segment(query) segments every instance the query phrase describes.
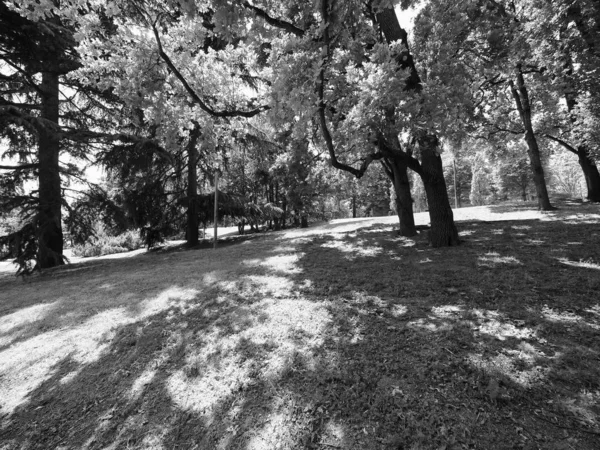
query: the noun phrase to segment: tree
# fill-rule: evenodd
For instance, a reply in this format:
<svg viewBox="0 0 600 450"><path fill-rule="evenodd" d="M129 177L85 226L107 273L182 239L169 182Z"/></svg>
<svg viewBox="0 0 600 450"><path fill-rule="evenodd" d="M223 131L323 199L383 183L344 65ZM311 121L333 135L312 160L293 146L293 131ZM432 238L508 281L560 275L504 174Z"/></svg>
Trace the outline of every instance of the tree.
<svg viewBox="0 0 600 450"><path fill-rule="evenodd" d="M430 235L432 244L437 246L458 244L458 234L454 225L443 176L438 138L427 131L426 118L420 116L418 124L413 115L424 92L408 44L406 32L400 27L391 2L369 2L365 4L322 1L318 5L319 16L314 15L310 8L296 8L289 17L295 17L296 21L286 19L286 8L297 4L292 2L274 11L255 3L250 9L268 25L280 30L279 39L273 42L270 57L274 75L275 108L291 110L301 126L314 123L315 118L333 167L346 171L360 179L373 161L386 159L388 172L395 176L409 168L417 171L424 181L429 200L432 229ZM402 202L400 227L403 234L415 234L410 193L403 190L398 196ZM404 150L397 137L400 132L414 130L414 145ZM396 188L402 189L410 185L398 177ZM279 103L277 94L286 99L286 106Z"/></svg>

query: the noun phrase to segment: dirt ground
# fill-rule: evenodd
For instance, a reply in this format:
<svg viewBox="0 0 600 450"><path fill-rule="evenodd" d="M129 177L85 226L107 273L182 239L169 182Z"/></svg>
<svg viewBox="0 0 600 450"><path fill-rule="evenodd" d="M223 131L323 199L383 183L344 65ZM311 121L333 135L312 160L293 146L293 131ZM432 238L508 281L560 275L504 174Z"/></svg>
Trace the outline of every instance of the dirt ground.
<svg viewBox="0 0 600 450"><path fill-rule="evenodd" d="M600 449L600 206L563 202L557 211L541 214L530 205L466 208L454 212L463 243L459 248L429 248L425 232L413 239L396 236L394 217L335 221L306 229L256 235L211 249L186 250L179 247L112 258L91 258L23 280L10 275L6 264L0 277L0 450L33 449L503 449ZM419 213L416 223L425 224L428 216Z"/></svg>

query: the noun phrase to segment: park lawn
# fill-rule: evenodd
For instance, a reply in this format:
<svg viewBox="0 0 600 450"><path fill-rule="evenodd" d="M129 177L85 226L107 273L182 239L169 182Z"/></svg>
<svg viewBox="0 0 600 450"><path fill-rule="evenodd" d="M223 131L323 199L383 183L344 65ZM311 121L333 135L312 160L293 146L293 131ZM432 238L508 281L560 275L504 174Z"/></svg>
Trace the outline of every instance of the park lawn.
<svg viewBox="0 0 600 450"><path fill-rule="evenodd" d="M392 231L393 218L376 221L343 221L302 230L282 231L232 243L217 249L173 249L114 259L92 259L23 280L0 277L0 449L442 449L600 449L600 209L592 204L562 203L559 210L548 214L534 211L532 205L471 208L455 211L463 244L456 248L429 248L424 233L413 239L399 237Z"/></svg>

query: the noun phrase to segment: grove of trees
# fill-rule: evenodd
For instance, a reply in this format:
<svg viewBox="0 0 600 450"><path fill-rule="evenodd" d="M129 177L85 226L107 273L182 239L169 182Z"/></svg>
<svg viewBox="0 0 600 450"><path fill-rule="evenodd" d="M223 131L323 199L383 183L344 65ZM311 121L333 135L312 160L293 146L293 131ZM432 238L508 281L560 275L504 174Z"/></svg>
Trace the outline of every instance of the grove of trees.
<svg viewBox="0 0 600 450"><path fill-rule="evenodd" d="M553 209L548 190L584 195L589 201L600 202L600 176L596 162L600 154L600 5L594 0L401 0L44 0L0 0L0 255L14 259L23 273L64 264L65 235L76 243L92 239L99 222L110 234L138 228L148 246L182 232L190 246L200 242L199 228L216 219L211 201L216 174L220 174L219 194L224 201L219 215L254 223L268 219L274 228L344 215L397 213L401 236L416 235L413 211L427 209L430 217L430 244L437 247L460 244L451 206L480 205L508 199L537 200L540 210ZM409 9L416 16L410 36L397 18ZM103 182L92 182L89 171L103 171Z"/></svg>

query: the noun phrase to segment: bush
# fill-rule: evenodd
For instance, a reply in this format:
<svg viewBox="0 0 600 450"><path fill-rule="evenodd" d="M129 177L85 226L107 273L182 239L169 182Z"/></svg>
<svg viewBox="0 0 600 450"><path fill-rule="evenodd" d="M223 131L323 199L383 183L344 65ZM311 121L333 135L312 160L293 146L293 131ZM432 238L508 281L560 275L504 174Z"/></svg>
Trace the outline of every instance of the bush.
<svg viewBox="0 0 600 450"><path fill-rule="evenodd" d="M84 257L102 256L106 255L126 252L138 249L144 246L144 242L140 237L137 231L131 230L117 236L100 235L96 237L94 241L86 244L74 246L72 252L73 256Z"/></svg>

